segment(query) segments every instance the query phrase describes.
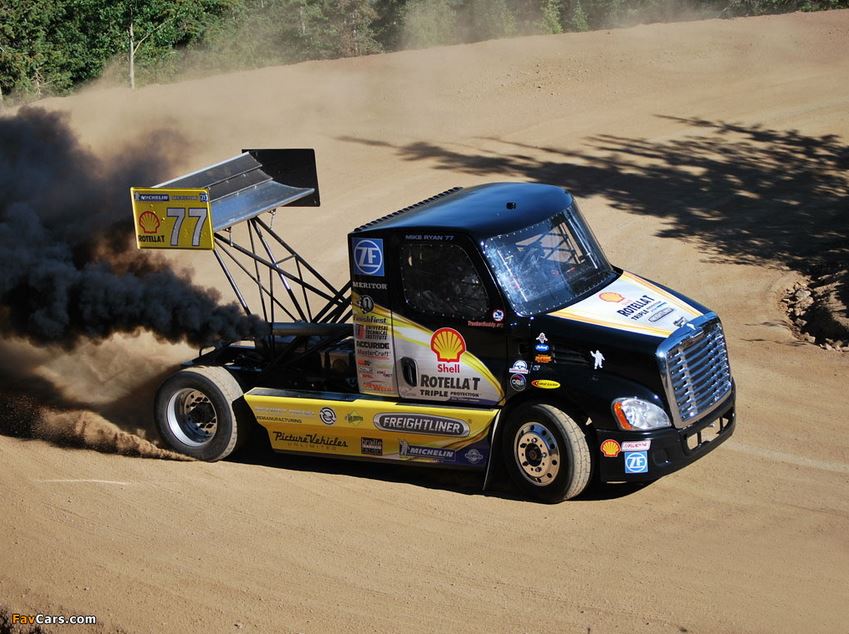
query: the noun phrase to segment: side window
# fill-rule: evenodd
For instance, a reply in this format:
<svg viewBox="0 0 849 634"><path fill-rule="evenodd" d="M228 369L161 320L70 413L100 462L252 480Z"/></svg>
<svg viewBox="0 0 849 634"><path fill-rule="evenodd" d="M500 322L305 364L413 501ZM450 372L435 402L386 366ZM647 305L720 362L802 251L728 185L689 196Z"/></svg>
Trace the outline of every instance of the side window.
<svg viewBox="0 0 849 634"><path fill-rule="evenodd" d="M405 302L416 310L426 314L472 320L482 319L488 312L488 300L485 288L473 264L465 250L458 245L443 243L415 243L401 245L401 275Z"/></svg>

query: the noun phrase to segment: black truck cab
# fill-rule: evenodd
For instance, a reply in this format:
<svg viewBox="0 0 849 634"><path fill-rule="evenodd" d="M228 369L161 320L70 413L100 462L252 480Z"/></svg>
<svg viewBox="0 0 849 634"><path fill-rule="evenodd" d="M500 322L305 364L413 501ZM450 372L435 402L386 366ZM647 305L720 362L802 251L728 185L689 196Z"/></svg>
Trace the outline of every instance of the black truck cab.
<svg viewBox="0 0 849 634"><path fill-rule="evenodd" d="M590 461L603 481L651 480L682 467L718 445L732 433L734 424L734 390L721 323L713 312L681 294L610 265L570 194L559 187L537 184L492 184L447 192L359 227L348 236L359 392L410 401L498 407L508 436L493 434L493 442L513 444L517 431L507 424L513 412L547 414L546 405L576 422L589 448ZM544 444L545 436L530 438Z"/></svg>

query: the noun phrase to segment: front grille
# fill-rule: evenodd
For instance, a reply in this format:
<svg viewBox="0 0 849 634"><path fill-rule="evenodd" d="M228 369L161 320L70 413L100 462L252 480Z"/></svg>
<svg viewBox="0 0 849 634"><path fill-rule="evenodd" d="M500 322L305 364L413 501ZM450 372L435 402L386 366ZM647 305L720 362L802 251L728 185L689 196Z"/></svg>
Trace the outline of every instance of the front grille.
<svg viewBox="0 0 849 634"><path fill-rule="evenodd" d="M658 356L662 377L673 416L673 424L679 428L687 427L709 413L719 404L732 388L732 380L723 330L717 315L708 313L675 332L658 347Z"/></svg>

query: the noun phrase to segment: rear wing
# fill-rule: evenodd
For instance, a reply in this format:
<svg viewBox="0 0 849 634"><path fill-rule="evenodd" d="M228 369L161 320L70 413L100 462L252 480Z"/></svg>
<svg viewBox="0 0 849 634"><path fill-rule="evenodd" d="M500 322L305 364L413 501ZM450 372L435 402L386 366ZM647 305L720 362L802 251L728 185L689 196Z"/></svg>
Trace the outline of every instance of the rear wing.
<svg viewBox="0 0 849 634"><path fill-rule="evenodd" d="M216 233L282 206L320 206L314 149L253 149L227 160L152 187L132 187L131 193L137 248L214 250Z"/></svg>

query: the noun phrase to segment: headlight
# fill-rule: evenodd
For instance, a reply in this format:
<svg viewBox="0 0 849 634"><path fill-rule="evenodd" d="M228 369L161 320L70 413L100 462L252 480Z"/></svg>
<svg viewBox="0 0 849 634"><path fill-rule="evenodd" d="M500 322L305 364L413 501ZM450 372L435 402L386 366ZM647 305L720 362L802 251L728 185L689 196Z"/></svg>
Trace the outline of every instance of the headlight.
<svg viewBox="0 0 849 634"><path fill-rule="evenodd" d="M663 409L654 404L638 398L620 398L613 401L612 410L620 427L624 430L651 430L671 426L670 420Z"/></svg>

